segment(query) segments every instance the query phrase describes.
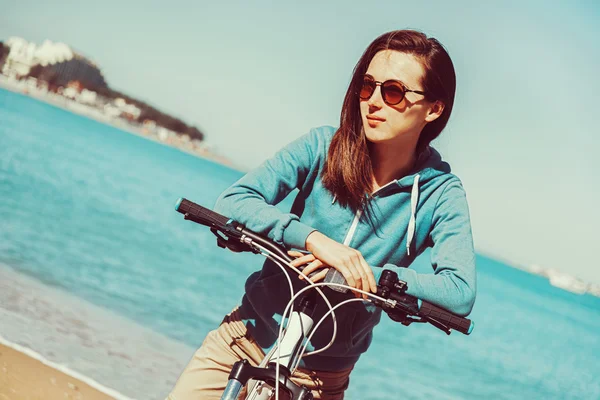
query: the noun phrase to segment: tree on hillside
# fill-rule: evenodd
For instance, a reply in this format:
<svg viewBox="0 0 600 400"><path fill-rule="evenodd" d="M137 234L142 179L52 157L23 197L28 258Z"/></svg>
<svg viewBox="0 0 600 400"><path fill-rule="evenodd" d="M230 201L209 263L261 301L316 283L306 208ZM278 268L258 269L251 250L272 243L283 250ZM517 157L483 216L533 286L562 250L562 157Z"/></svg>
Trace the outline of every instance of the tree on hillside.
<svg viewBox="0 0 600 400"><path fill-rule="evenodd" d="M10 51L10 47L4 45L3 42L0 42L0 72L5 63L7 58Z"/></svg>
<svg viewBox="0 0 600 400"><path fill-rule="evenodd" d="M32 67L29 72L27 76L36 78L39 81L45 81L48 85L48 90L55 92L58 88L59 84L59 79L58 75L56 71L50 68L44 67L39 64Z"/></svg>
<svg viewBox="0 0 600 400"><path fill-rule="evenodd" d="M156 124L163 127L179 133L186 134L193 139L204 140L204 134L195 127L187 125L186 123L179 119L171 116L161 111L142 101L133 98L121 92L109 88L103 89L101 88L96 91L106 97L112 99L120 98L124 99L127 103L132 104L141 109L140 115L136 120L141 123L146 120L151 120L156 122Z"/></svg>
<svg viewBox="0 0 600 400"><path fill-rule="evenodd" d="M68 82L76 80L81 83L84 88L94 91L105 98L111 100L121 98L129 104L132 104L141 110L140 115L135 121L142 123L146 120L153 120L157 125L181 134L187 134L191 139L204 140L204 134L195 127L188 125L184 122L159 110L144 102L131 97L121 92L111 89L106 83L99 69L93 64L80 57L71 60L55 64L44 66L39 64L31 68L27 76L34 77L39 80L47 82L51 91L56 91L58 86L66 86Z"/></svg>

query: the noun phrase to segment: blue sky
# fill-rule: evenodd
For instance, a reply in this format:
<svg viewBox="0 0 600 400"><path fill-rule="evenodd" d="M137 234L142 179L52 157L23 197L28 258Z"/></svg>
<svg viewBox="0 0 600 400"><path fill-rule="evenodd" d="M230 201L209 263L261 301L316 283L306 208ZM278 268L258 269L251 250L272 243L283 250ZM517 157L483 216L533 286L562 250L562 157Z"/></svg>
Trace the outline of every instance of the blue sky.
<svg viewBox="0 0 600 400"><path fill-rule="evenodd" d="M383 1L373 4L336 1L326 2L227 2L103 1L41 2L0 0L0 41L16 35L40 43L45 39L65 42L97 62L110 85L197 125L216 149L244 168L251 168L315 125L337 124L341 103L353 68L365 47L378 35L392 29L415 28L437 38L448 48L457 69L458 86L454 113L447 128L435 144L462 179L468 194L477 250L517 264L536 264L565 271L586 280L600 283L600 265L595 249L600 236L596 230L600 222L600 169L595 159L600 149L600 132L595 121L600 90L600 3L593 1L566 2L518 1L489 2L469 1L439 1L419 2Z"/></svg>

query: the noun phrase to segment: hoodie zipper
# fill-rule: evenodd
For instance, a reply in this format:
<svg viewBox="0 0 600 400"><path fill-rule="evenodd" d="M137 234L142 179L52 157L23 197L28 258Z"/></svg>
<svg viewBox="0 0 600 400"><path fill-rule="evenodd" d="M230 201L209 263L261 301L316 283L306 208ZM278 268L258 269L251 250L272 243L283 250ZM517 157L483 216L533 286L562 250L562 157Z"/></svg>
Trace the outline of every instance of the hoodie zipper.
<svg viewBox="0 0 600 400"><path fill-rule="evenodd" d="M354 219L347 233L343 243L344 245L348 246L352 239L356 230L359 221L362 214L362 210L359 209L356 213L354 217Z"/></svg>
<svg viewBox="0 0 600 400"><path fill-rule="evenodd" d="M356 230L359 221L362 214L362 210L358 210L355 215L354 219L347 233L343 243L344 245L348 246L352 239ZM341 283L345 283L345 279L342 273L332 268L331 268L326 277L325 282ZM330 287L332 290L343 293L347 292L347 289L339 287L331 286Z"/></svg>
<svg viewBox="0 0 600 400"><path fill-rule="evenodd" d="M348 246L352 240L355 233L363 211L359 209L355 214L354 218L350 227L347 233L343 242L344 245ZM340 272L334 269L332 273L327 275L325 282L343 283L345 280ZM383 189L388 186L398 181L394 180L383 186L378 189L377 191L373 192L372 196L376 194ZM345 292L348 290L337 287L331 287L331 289L335 291L341 292ZM334 197L332 204L335 202L336 198Z"/></svg>
<svg viewBox="0 0 600 400"><path fill-rule="evenodd" d="M362 210L358 209L354 217L353 221L349 229L343 242L344 245L348 246L352 239L354 235L362 214ZM397 179L389 182L385 185L381 187L374 192L373 192L371 196L375 195L380 191L392 184L397 184Z"/></svg>

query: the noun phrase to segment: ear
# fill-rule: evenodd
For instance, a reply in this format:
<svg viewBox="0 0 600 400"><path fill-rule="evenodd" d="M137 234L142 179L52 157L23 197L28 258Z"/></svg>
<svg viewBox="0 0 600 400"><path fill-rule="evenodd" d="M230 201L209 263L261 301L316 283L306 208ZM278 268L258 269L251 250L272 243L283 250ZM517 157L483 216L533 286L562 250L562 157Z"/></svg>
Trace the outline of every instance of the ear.
<svg viewBox="0 0 600 400"><path fill-rule="evenodd" d="M435 120L440 117L444 110L444 105L445 104L438 100L432 104L430 109L425 119L427 123L433 122Z"/></svg>

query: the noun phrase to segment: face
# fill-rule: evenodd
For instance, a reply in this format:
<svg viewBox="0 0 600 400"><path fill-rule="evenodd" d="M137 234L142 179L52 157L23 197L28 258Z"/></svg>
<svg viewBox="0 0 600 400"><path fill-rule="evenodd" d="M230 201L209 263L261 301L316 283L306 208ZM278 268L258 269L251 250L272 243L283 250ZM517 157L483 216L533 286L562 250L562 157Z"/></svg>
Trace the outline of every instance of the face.
<svg viewBox="0 0 600 400"><path fill-rule="evenodd" d="M360 110L365 134L368 140L373 143L388 143L395 142L408 143L417 142L420 132L427 123L437 119L444 107L438 102L432 103L426 100L424 95L412 92L406 92L404 99L397 105L389 105L384 102L379 84L369 99L360 101ZM389 80L396 80L402 82L406 88L411 90L424 91L421 82L425 72L420 62L412 55L392 50L384 50L377 53L371 61L366 73L373 77L375 81L382 82Z"/></svg>

